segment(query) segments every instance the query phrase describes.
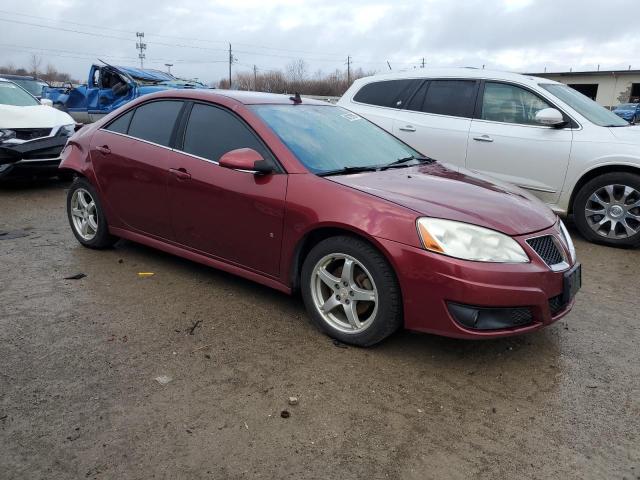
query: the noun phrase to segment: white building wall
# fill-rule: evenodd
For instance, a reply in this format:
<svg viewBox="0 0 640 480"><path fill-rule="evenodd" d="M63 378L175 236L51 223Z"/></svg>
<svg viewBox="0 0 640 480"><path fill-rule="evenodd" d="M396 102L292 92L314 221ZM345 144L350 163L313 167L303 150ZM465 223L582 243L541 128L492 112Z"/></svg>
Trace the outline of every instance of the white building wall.
<svg viewBox="0 0 640 480"><path fill-rule="evenodd" d="M615 106L629 101L629 95L631 91L631 85L634 83L640 83L640 74L621 74L603 73L602 75L592 74L585 75L575 74L574 75L568 74L559 75L553 74L537 74L539 76L551 79L566 84L597 84L598 86L596 101L602 105L608 107Z"/></svg>

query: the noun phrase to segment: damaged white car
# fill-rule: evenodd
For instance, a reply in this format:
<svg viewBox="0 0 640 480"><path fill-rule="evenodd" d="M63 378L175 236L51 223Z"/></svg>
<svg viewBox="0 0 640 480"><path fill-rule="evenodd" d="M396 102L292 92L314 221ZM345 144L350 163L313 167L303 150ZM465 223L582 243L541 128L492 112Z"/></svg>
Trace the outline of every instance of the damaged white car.
<svg viewBox="0 0 640 480"><path fill-rule="evenodd" d="M21 177L50 176L57 175L61 152L67 140L74 132L76 125L73 119L66 113L53 108L50 100L39 101L33 96L21 87L10 81L0 77L0 179Z"/></svg>

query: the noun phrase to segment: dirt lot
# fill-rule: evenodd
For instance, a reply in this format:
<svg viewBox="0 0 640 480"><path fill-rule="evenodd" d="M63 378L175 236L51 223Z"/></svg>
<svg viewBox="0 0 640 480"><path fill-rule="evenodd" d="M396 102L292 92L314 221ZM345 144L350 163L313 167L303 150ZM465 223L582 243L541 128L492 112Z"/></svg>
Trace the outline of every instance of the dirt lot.
<svg viewBox="0 0 640 480"><path fill-rule="evenodd" d="M294 478L500 479L505 478L640 479L640 301L639 296L640 252L594 246L576 238L579 257L584 266L584 284L573 313L550 328L528 336L496 341L469 342L401 332L374 349L339 348L309 325L300 298L292 298L244 280L128 242L102 253L82 248L72 236L64 214L65 183L49 183L0 189L0 231L26 230L28 236L0 241L0 479L142 478ZM62 279L79 272L88 275L79 281ZM173 379L163 386L154 378L165 375ZM288 406L289 396L299 396L299 405ZM137 272L155 272L153 277L141 278ZM280 418L286 408L291 417Z"/></svg>

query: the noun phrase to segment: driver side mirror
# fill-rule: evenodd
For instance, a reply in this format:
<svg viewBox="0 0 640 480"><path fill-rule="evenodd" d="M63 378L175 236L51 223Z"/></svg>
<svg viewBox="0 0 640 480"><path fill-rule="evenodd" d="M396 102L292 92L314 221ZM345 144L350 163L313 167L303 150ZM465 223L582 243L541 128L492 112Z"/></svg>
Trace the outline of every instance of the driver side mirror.
<svg viewBox="0 0 640 480"><path fill-rule="evenodd" d="M53 101L50 99L42 98L41 100L40 98L40 103L43 105L52 107L53 105Z"/></svg>
<svg viewBox="0 0 640 480"><path fill-rule="evenodd" d="M261 154L254 150L249 148L241 148L226 152L220 159L218 164L222 167L242 171L249 173L265 175L275 172L272 163L263 158Z"/></svg>
<svg viewBox="0 0 640 480"><path fill-rule="evenodd" d="M554 108L546 108L538 111L535 115L535 121L542 125L549 126L553 126L557 127L566 124L566 122L561 112Z"/></svg>

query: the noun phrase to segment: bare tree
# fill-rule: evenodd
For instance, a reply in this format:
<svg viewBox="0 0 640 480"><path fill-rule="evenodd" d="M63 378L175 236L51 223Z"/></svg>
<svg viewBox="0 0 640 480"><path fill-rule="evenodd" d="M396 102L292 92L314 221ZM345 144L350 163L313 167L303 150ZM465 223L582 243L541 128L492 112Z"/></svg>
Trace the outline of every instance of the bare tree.
<svg viewBox="0 0 640 480"><path fill-rule="evenodd" d="M30 59L30 63L31 73L34 77L38 77L38 72L42 63L42 59L36 54L32 54Z"/></svg>
<svg viewBox="0 0 640 480"><path fill-rule="evenodd" d="M286 66L285 71L275 70L260 72L254 76L253 71L237 72L233 78L233 87L242 90L253 90L276 93L292 93L297 92L302 94L326 96L340 96L350 87L346 72L336 69L333 73L325 74L318 69L311 77L307 73L307 64L301 59L290 63ZM366 76L373 75L373 72L365 72L360 68L351 73L351 81ZM218 83L218 88L226 88L229 80L225 78Z"/></svg>
<svg viewBox="0 0 640 480"><path fill-rule="evenodd" d="M302 59L297 59L290 62L285 68L286 75L289 82L294 83L302 83L305 79L307 75L307 66L306 62Z"/></svg>

